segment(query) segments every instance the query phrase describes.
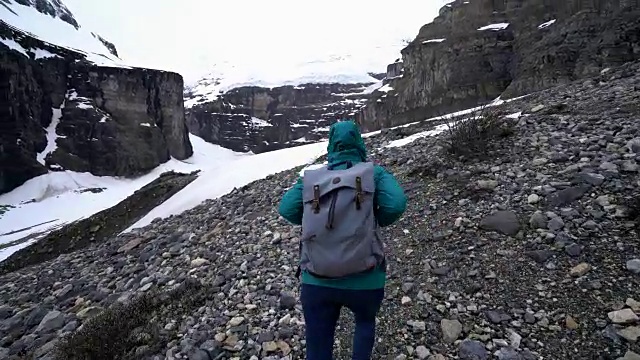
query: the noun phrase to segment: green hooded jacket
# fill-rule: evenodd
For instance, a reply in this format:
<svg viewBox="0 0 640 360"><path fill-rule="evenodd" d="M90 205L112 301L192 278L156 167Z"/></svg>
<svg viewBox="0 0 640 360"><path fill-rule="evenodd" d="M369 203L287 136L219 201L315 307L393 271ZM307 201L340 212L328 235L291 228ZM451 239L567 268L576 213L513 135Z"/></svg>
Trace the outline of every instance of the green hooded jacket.
<svg viewBox="0 0 640 360"><path fill-rule="evenodd" d="M367 160L366 148L357 125L352 121L340 121L331 126L329 134L329 141L327 149L328 155L328 164L337 169L343 169L347 167L347 162L354 164ZM399 219L405 211L407 200L402 188L393 175L386 171L383 167L376 165L374 174L376 189L374 196L374 203L376 207L374 213L379 226L384 227L390 225ZM383 288L387 279L384 267L380 267L368 273L337 279L324 279L318 278L306 272L302 271L302 283L344 289L362 290ZM299 178L294 186L285 193L279 205L279 214L293 224L301 225L303 213L302 191L303 187L302 178Z"/></svg>

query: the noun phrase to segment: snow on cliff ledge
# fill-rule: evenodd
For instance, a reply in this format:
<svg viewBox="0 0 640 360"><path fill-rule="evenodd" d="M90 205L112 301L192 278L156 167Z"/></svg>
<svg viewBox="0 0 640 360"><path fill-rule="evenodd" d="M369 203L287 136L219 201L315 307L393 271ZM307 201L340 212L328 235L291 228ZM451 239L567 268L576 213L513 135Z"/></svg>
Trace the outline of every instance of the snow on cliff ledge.
<svg viewBox="0 0 640 360"><path fill-rule="evenodd" d="M58 1L53 4L46 2L51 6L49 14L39 12L36 8L20 4L13 0L0 0L0 20L10 26L40 40L84 54L89 61L102 66L122 66L119 58L113 55L97 36L82 27L73 25L77 23L68 9ZM16 44L12 43L10 39L4 39L0 37L0 41L21 52L26 53L25 49L16 48Z"/></svg>

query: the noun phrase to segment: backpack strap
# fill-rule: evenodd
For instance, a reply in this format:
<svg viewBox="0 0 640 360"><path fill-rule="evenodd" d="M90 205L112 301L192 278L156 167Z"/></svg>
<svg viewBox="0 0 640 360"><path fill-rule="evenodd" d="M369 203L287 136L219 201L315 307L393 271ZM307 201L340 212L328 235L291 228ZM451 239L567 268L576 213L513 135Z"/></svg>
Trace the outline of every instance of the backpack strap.
<svg viewBox="0 0 640 360"><path fill-rule="evenodd" d="M356 177L356 195L355 197L356 209L359 210L361 209L361 204L363 200L362 187L362 180L360 176Z"/></svg>
<svg viewBox="0 0 640 360"><path fill-rule="evenodd" d="M319 201L320 199L320 190L319 185L314 185L313 190L314 195L313 204L314 213L319 213L320 209Z"/></svg>

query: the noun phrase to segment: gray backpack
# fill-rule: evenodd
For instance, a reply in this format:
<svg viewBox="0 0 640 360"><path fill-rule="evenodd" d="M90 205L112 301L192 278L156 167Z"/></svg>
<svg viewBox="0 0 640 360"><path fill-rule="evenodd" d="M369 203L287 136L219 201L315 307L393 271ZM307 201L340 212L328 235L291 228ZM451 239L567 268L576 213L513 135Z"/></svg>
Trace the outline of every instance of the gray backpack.
<svg viewBox="0 0 640 360"><path fill-rule="evenodd" d="M326 166L318 169L305 171L303 178L303 207L300 268L318 277L329 278L338 278L370 270L384 262L383 245L378 235L373 202L375 189L374 172L374 164L370 162L361 162L343 170L332 170Z"/></svg>

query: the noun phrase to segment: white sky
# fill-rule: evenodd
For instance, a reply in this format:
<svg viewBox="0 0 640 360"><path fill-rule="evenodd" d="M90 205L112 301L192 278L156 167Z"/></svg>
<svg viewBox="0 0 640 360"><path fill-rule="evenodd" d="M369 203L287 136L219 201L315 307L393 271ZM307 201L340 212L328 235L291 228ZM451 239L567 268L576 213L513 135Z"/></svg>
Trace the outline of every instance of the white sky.
<svg viewBox="0 0 640 360"><path fill-rule="evenodd" d="M320 58L335 54L365 54L377 46L399 45L404 38L413 39L422 25L432 21L447 0L395 0L390 2L379 0L224 0L63 0L80 24L88 30L94 31L115 44L123 60L134 65L181 72L187 83L194 81L210 71L213 64L223 61L242 62L251 66L259 63L275 69L289 62ZM381 65L395 61L391 53L389 59L380 59ZM370 70L385 71L381 68Z"/></svg>

